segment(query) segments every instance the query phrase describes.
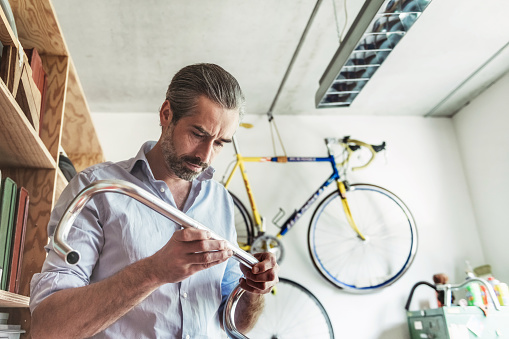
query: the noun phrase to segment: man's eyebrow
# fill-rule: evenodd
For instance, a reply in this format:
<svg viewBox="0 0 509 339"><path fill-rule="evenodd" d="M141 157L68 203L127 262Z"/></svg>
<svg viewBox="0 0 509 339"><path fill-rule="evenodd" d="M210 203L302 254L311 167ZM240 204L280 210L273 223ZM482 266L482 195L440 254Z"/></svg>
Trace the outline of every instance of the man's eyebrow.
<svg viewBox="0 0 509 339"><path fill-rule="evenodd" d="M200 126L198 125L193 125L194 128L201 133L208 137L210 137L211 136L209 132L208 132ZM221 137L221 142L226 143L232 143L232 139L222 138Z"/></svg>

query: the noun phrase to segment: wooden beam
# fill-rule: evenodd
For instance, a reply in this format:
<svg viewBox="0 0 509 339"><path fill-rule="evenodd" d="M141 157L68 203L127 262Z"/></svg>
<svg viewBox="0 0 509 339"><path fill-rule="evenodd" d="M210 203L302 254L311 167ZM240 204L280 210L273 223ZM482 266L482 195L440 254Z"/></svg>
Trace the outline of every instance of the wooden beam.
<svg viewBox="0 0 509 339"><path fill-rule="evenodd" d="M10 25L6 15L2 9L0 7L0 40L4 46L14 46L17 50L18 46L18 42L14 33Z"/></svg>
<svg viewBox="0 0 509 339"><path fill-rule="evenodd" d="M58 56L41 55L44 69L47 75L47 88L45 110L43 113L40 129L40 136L54 160L58 162L59 147L62 134L64 107L66 92L68 72L69 70L68 57Z"/></svg>

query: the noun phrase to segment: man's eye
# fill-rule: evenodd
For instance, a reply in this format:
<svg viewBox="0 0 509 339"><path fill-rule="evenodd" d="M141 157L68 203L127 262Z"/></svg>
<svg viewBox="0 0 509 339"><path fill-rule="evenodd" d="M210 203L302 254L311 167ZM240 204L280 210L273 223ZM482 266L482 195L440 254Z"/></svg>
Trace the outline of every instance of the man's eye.
<svg viewBox="0 0 509 339"><path fill-rule="evenodd" d="M217 147L221 147L220 148L224 146L225 145L221 142L215 142L215 146Z"/></svg>
<svg viewBox="0 0 509 339"><path fill-rule="evenodd" d="M193 135L198 138L203 138L204 136L198 133L194 132L192 132Z"/></svg>

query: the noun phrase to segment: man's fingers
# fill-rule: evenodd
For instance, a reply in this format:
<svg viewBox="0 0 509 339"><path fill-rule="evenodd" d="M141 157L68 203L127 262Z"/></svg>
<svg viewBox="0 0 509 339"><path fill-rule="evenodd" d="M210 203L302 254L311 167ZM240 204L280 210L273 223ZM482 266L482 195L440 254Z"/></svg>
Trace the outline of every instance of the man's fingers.
<svg viewBox="0 0 509 339"><path fill-rule="evenodd" d="M276 283L258 283L242 278L239 281L240 286L245 290L252 293L259 294L265 294L270 292L275 284Z"/></svg>
<svg viewBox="0 0 509 339"><path fill-rule="evenodd" d="M261 294L265 294L271 291L272 287L279 281L278 276L279 267L277 263L276 258L272 253L258 253L254 255L260 262L256 264L250 269L246 267L240 267L245 277L240 279L240 286L251 293Z"/></svg>
<svg viewBox="0 0 509 339"><path fill-rule="evenodd" d="M178 241L185 242L193 241L210 239L211 235L210 232L190 227L189 227L174 232L173 238Z"/></svg>
<svg viewBox="0 0 509 339"><path fill-rule="evenodd" d="M278 276L276 271L274 270L269 270L269 271L258 274L254 274L248 271L244 273L245 277L249 280L253 281L254 282L267 282L278 281Z"/></svg>
<svg viewBox="0 0 509 339"><path fill-rule="evenodd" d="M222 257L222 259L215 261L208 262L204 263L192 264L189 266L190 272L191 270L191 275L203 270L210 268L214 266L222 263L229 259L229 255Z"/></svg>
<svg viewBox="0 0 509 339"><path fill-rule="evenodd" d="M259 253L255 254L255 256L260 262L254 265L251 271L251 272L255 274L259 274L270 270L276 267L277 265L277 261L275 255L274 255L270 253Z"/></svg>
<svg viewBox="0 0 509 339"><path fill-rule="evenodd" d="M227 248L226 242L221 240L196 240L198 241L187 242L184 244L186 253L203 252L215 251L226 250Z"/></svg>
<svg viewBox="0 0 509 339"><path fill-rule="evenodd" d="M208 264L213 263L219 261L223 261L231 257L233 253L230 249L224 249L226 250L212 251L206 252L190 253L187 255L189 259L189 264Z"/></svg>

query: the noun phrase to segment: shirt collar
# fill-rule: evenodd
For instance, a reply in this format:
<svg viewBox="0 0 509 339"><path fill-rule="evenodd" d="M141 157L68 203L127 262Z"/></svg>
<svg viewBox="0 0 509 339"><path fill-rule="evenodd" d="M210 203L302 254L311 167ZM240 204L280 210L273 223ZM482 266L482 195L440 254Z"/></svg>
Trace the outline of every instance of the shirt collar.
<svg viewBox="0 0 509 339"><path fill-rule="evenodd" d="M143 171L153 180L155 180L146 156L146 154L156 145L156 141L148 141L143 144L135 157L131 159L131 163L129 165L127 169L131 174L136 166L141 166ZM212 179L214 174L215 170L211 165L206 170L201 173L195 180L200 181L204 181Z"/></svg>

